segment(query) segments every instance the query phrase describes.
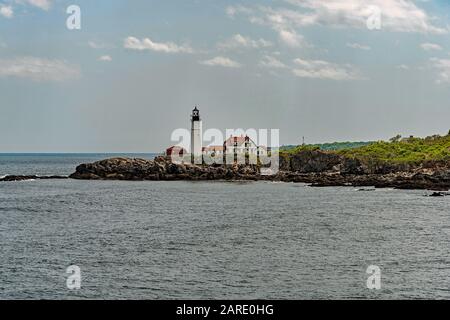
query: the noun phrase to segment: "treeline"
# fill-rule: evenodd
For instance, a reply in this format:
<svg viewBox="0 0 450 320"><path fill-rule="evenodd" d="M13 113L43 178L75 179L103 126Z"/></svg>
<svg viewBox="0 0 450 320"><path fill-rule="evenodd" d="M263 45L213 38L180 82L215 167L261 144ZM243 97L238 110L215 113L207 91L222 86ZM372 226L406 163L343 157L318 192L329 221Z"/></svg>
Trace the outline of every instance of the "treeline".
<svg viewBox="0 0 450 320"><path fill-rule="evenodd" d="M357 148L371 144L372 142L334 142L332 143L316 144L302 145L298 146L292 145L283 146L279 149L282 151L289 152L297 152L303 150L313 150L334 151Z"/></svg>
<svg viewBox="0 0 450 320"><path fill-rule="evenodd" d="M435 135L424 138L420 138L414 137L404 138L397 136L393 138L388 142L383 141L375 142L359 148L351 149L344 149L337 152L342 155L353 158L357 158L363 160L376 160L386 162L408 163L415 164L427 161L450 161L450 135L442 136L438 135Z"/></svg>
<svg viewBox="0 0 450 320"><path fill-rule="evenodd" d="M450 162L450 132L447 136L435 135L424 138L412 137L404 138L399 135L390 139L389 141L365 142L340 142L310 145L292 146L285 146L280 149L281 153L288 154L297 153L303 151L309 151L320 150L339 154L349 158L355 158L370 163L388 162L417 164L429 161L441 161Z"/></svg>

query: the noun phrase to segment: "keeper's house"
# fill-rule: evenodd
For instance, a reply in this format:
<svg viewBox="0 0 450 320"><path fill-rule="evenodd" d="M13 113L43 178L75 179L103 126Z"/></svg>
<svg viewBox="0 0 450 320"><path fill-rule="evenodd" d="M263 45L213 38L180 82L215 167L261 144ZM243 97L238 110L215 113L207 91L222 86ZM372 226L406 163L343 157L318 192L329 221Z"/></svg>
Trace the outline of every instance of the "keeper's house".
<svg viewBox="0 0 450 320"><path fill-rule="evenodd" d="M250 137L241 135L243 136L231 136L224 142L222 146L213 146L203 147L203 154L211 156L230 155L242 155L259 156L263 156L267 155L267 148L263 146L257 146L256 144Z"/></svg>

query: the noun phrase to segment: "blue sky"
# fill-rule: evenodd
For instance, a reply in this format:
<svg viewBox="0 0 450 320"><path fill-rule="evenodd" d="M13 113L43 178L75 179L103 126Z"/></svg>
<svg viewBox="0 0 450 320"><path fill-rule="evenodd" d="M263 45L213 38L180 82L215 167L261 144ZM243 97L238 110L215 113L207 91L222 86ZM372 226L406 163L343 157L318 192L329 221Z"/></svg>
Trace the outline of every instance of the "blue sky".
<svg viewBox="0 0 450 320"><path fill-rule="evenodd" d="M0 152L158 152L171 144L170 135L175 128L189 128L189 113L195 104L200 105L205 128L278 128L282 145L300 143L303 135L309 143L343 140L369 140L386 139L397 134L422 136L448 132L450 113L450 4L446 1L374 0L339 0L217 1L206 0L188 1L98 0L94 1L36 0L0 0ZM68 30L66 8L74 3L81 8L81 30ZM374 13L373 5L381 11L380 30L368 30L367 21Z"/></svg>

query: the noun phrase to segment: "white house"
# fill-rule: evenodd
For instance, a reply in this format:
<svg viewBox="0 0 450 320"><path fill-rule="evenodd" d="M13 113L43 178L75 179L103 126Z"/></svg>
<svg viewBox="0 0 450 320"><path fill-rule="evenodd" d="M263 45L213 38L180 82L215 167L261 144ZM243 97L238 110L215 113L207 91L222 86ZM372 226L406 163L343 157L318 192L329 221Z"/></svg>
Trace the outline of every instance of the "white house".
<svg viewBox="0 0 450 320"><path fill-rule="evenodd" d="M231 136L224 142L222 146L213 146L203 147L203 154L210 156L232 155L234 154L238 155L261 156L267 156L267 148L263 146L258 146L250 137L241 135L243 136Z"/></svg>
<svg viewBox="0 0 450 320"><path fill-rule="evenodd" d="M225 141L223 145L225 154L243 154L243 155L247 154L251 156L260 156L267 155L267 150L265 147L256 145L256 144L250 137L241 135L243 136L236 137L238 136L231 136Z"/></svg>

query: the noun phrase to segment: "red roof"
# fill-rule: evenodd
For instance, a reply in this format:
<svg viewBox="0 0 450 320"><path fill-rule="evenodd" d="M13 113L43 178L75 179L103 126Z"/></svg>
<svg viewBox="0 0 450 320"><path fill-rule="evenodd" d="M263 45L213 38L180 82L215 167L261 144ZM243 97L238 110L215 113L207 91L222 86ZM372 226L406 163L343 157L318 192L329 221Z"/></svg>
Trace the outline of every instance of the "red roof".
<svg viewBox="0 0 450 320"><path fill-rule="evenodd" d="M166 155L170 155L168 156L175 154L181 155L189 153L187 151L187 150L179 146L172 146L167 149L166 150Z"/></svg>
<svg viewBox="0 0 450 320"><path fill-rule="evenodd" d="M247 135L247 137L242 136L238 137L234 136L230 136L224 143L224 145L229 146L234 146L235 144L235 143L239 146L245 143L246 139L250 139Z"/></svg>
<svg viewBox="0 0 450 320"><path fill-rule="evenodd" d="M242 136L230 136L224 143L225 146L234 146L236 142L237 146L239 146L243 145L246 141L253 143L255 146L256 144L249 136L245 136L241 135Z"/></svg>

